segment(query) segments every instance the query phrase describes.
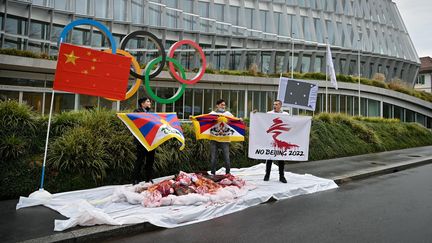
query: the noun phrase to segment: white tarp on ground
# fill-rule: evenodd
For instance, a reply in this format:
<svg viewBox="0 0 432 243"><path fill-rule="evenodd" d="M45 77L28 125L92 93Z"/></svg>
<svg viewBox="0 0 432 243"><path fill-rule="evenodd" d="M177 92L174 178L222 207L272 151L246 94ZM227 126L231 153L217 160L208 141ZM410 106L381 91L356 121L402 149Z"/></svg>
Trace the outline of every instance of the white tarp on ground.
<svg viewBox="0 0 432 243"><path fill-rule="evenodd" d="M91 189L53 194L52 199L38 199L26 197L21 197L16 207L18 209L38 205L43 205L52 209L69 218L68 220L55 220L55 231L61 231L78 225L87 226L101 224L118 225L148 222L157 226L171 228L196 223L239 211L267 201L272 197L278 200L305 194L309 194L339 187L332 180L316 177L308 174L302 175L286 172L284 173L288 183L284 184L278 181L279 177L277 166L273 166L270 181L266 182L262 180L266 169L264 163L249 168L231 169L231 173L244 179L249 190L243 195L233 200L221 202L209 202L196 205L182 206L175 205L150 208L144 207L140 204L134 205L125 201L115 202L118 197L114 194L126 186L108 186ZM223 167L218 173L224 173Z"/></svg>

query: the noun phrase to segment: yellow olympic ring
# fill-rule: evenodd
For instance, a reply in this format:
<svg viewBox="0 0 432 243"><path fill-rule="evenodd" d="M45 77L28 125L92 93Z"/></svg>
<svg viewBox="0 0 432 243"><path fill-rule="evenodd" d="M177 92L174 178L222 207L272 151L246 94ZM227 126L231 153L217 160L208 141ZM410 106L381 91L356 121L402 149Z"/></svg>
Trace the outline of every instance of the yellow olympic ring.
<svg viewBox="0 0 432 243"><path fill-rule="evenodd" d="M133 55L126 51L124 50L118 49L117 48L116 53L121 55L123 56L130 57L132 60L132 64L134 69L136 73L141 73L142 71L139 64ZM136 81L132 87L126 92L125 100L129 98L135 94L139 88L140 84L141 86L142 80L140 79L136 79ZM104 50L104 52L110 53L113 51L110 49L106 49L108 50ZM104 97L105 99L113 101L117 101L119 100L107 98Z"/></svg>

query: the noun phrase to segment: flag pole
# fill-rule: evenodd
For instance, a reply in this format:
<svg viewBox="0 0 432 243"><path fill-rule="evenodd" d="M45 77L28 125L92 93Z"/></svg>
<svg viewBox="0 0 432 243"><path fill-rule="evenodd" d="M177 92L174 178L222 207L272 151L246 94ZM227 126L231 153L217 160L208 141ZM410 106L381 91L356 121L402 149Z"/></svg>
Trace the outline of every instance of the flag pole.
<svg viewBox="0 0 432 243"><path fill-rule="evenodd" d="M294 69L294 40L293 35L294 37L294 32L292 32L291 38L292 44L291 57L292 55L291 60L291 79L295 78L293 77ZM292 107L290 107L289 110L290 111L289 113L292 117ZM291 24L292 26L292 23Z"/></svg>
<svg viewBox="0 0 432 243"><path fill-rule="evenodd" d="M325 88L325 111L327 114L328 110L328 64L329 66L327 59L328 61L327 55L329 55L326 50L326 71ZM326 37L326 40L327 46L329 45L328 41L328 37Z"/></svg>
<svg viewBox="0 0 432 243"><path fill-rule="evenodd" d="M47 133L46 138L45 148L43 164L42 169L41 179L40 188L39 190L43 190L44 184L44 179L46 163L47 156L47 152L49 139L50 127L52 118L52 114L54 98L55 92L53 87L52 92L52 94L50 108L48 123Z"/></svg>
<svg viewBox="0 0 432 243"><path fill-rule="evenodd" d="M359 36L358 43L358 106L359 108L358 115L361 116L361 93L360 89L361 81L360 82L361 78L361 58L360 54L361 50L361 41Z"/></svg>

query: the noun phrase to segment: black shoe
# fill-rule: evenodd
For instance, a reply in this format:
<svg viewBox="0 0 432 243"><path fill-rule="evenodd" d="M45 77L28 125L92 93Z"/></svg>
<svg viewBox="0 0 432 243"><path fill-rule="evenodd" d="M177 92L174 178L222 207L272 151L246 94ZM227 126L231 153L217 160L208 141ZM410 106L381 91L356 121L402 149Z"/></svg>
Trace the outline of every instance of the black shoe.
<svg viewBox="0 0 432 243"><path fill-rule="evenodd" d="M265 181L269 181L269 176L271 176L267 174L265 175L263 180Z"/></svg>
<svg viewBox="0 0 432 243"><path fill-rule="evenodd" d="M287 183L287 182L286 178L282 176L283 177L280 177L279 181L283 183Z"/></svg>

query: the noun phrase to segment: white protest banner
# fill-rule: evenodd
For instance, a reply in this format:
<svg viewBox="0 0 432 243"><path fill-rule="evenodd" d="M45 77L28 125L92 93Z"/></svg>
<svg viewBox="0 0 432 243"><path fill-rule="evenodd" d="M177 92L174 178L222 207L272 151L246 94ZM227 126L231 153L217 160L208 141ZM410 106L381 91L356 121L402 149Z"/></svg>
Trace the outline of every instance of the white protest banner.
<svg viewBox="0 0 432 243"><path fill-rule="evenodd" d="M291 116L286 114L270 113L251 113L250 116L249 144L248 157L253 159L272 160L308 161L310 129L312 116Z"/></svg>

